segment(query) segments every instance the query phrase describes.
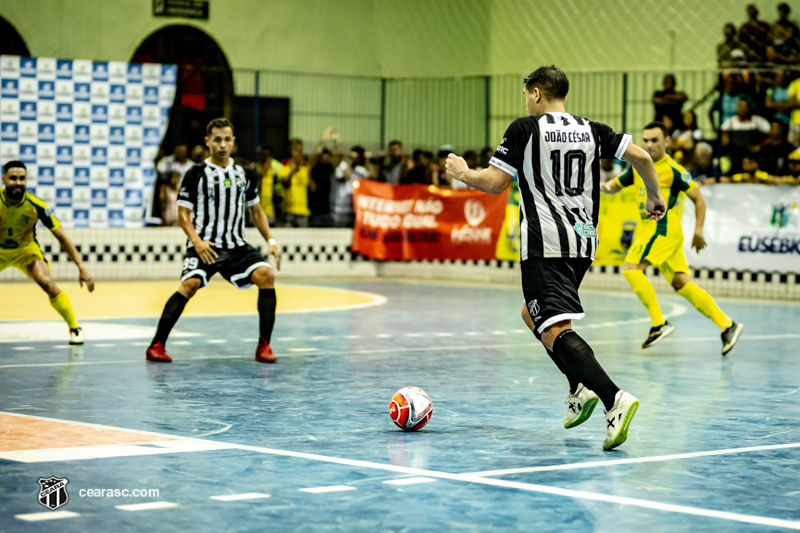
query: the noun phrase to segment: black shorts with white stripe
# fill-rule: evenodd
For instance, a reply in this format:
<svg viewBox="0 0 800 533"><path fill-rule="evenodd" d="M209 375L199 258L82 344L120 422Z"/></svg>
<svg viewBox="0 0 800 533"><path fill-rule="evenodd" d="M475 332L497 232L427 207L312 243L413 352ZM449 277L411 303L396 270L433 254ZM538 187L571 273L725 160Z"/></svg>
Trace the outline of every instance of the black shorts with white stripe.
<svg viewBox="0 0 800 533"><path fill-rule="evenodd" d="M584 258L530 258L521 262L522 285L525 304L536 327L537 339L549 326L565 320L577 320L585 317L578 292L581 282L592 263L592 259Z"/></svg>
<svg viewBox="0 0 800 533"><path fill-rule="evenodd" d="M213 275L218 272L227 280L238 288L245 289L252 285L251 275L255 269L261 266L271 267L258 250L247 244L228 250L215 250L219 256L210 264L204 263L199 257L194 247L188 248L184 256L182 277L181 281L192 278L199 278L202 283L201 287L205 287Z"/></svg>

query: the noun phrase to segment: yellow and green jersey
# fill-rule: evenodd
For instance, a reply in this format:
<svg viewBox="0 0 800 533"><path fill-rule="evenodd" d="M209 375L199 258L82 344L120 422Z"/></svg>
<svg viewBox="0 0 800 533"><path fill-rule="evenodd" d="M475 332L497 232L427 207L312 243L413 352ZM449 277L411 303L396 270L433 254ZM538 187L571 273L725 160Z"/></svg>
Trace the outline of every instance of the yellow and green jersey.
<svg viewBox="0 0 800 533"><path fill-rule="evenodd" d="M636 235L642 235L646 234L668 236L683 236L681 223L685 194L691 192L697 185L684 168L667 154L664 158L654 163L662 195L667 203L667 211L664 217L658 221L651 220L646 215L646 190L643 180L633 167L629 167L626 171L615 178L618 185L623 188L633 185L638 188L639 208L642 222Z"/></svg>
<svg viewBox="0 0 800 533"><path fill-rule="evenodd" d="M11 205L6 198L5 188L0 188L0 248L7 249L16 249L35 241L35 225L40 220L51 231L61 226L59 221L43 201L29 192L25 193L22 200L15 205Z"/></svg>

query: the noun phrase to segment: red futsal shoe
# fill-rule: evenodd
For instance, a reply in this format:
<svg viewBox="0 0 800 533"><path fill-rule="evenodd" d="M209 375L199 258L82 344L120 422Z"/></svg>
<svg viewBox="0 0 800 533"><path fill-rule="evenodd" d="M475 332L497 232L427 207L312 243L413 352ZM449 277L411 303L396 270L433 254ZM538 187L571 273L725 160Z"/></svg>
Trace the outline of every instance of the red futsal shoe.
<svg viewBox="0 0 800 533"><path fill-rule="evenodd" d="M146 358L148 361L155 362L168 363L173 361L167 354L164 347L160 342L156 342L149 346L146 351Z"/></svg>
<svg viewBox="0 0 800 533"><path fill-rule="evenodd" d="M277 357L272 350L268 342L261 337L259 337L259 341L255 355L255 361L266 363L274 363L277 361Z"/></svg>

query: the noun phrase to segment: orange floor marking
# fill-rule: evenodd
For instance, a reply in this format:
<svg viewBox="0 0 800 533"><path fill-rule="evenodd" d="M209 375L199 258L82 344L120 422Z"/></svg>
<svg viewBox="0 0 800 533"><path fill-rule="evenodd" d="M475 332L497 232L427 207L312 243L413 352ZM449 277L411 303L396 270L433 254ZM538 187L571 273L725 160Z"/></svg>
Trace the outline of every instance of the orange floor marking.
<svg viewBox="0 0 800 533"><path fill-rule="evenodd" d="M0 451L14 451L122 444L148 443L180 440L175 438L158 436L149 434L109 429L78 423L45 420L5 414L0 414Z"/></svg>

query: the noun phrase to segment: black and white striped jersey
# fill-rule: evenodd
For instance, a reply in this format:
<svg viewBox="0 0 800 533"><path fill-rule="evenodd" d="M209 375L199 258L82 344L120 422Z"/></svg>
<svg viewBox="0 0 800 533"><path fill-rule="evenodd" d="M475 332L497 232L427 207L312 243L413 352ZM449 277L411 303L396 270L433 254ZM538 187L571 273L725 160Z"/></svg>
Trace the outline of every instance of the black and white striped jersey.
<svg viewBox="0 0 800 533"><path fill-rule="evenodd" d="M213 164L208 159L201 163L193 166L184 175L178 197L178 205L192 210L192 222L201 240L212 242L220 249L231 249L247 244L244 238L245 208L258 203L257 182L251 171L236 163L231 159L229 165L223 168ZM190 241L187 246L192 246Z"/></svg>
<svg viewBox="0 0 800 533"><path fill-rule="evenodd" d="M598 243L596 230L599 208L600 158L622 158L631 140L631 135L616 133L608 126L569 114L557 112L516 119L508 128L490 163L508 174L518 174L520 196L521 258L593 258Z"/></svg>

